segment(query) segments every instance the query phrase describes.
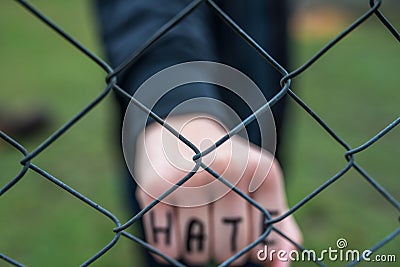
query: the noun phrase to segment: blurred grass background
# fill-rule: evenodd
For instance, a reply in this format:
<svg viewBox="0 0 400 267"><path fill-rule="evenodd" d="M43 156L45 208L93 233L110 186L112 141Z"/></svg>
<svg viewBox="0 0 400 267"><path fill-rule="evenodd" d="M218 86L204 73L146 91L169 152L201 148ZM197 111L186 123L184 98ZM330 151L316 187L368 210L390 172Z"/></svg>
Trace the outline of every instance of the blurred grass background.
<svg viewBox="0 0 400 267"><path fill-rule="evenodd" d="M400 55L399 44L375 18L371 18L335 47L303 74L293 80L293 90L342 137L353 147L360 146L398 116ZM2 1L0 11L0 103L1 111L19 114L44 105L53 119L53 124L38 135L19 141L30 151L98 95L105 87L103 71L13 1ZM93 255L112 239L112 222L30 170L21 181L0 199L0 252L30 266L77 266ZM67 133L32 161L56 177L112 212L124 223L129 217L123 202L123 186L119 183L121 160L115 153L116 141L112 139L116 118L113 99L110 95ZM306 247L319 251L335 245L337 238L346 238L350 249L367 249L399 227L398 212L390 205L355 171L351 171L297 212L296 217L303 231ZM285 171L287 179L289 203L293 205L345 166L344 149L337 144L304 112L290 99L288 122L284 130ZM366 9L366 7L346 12L332 9L333 17L340 15L337 21L333 19L322 31L313 29L312 25L320 23L314 17L300 11L295 15L292 31L291 50L293 61L291 69L302 64L334 36ZM91 50L100 53L90 2L77 0L63 1L36 0L32 2L59 25ZM392 194L400 200L399 179L400 129L396 128L366 151L356 156L356 160ZM138 247L122 237L118 244L92 266L140 266ZM20 171L21 155L0 139L0 188ZM396 238L379 252L394 255L400 260L400 238ZM389 6L382 5L394 24L399 29L399 14ZM394 263L382 263L378 266L398 266ZM297 263L292 266L310 266L310 263ZM343 266L343 263L329 263L328 266ZM0 266L9 266L4 262L0 261ZM364 263L358 266L375 266Z"/></svg>

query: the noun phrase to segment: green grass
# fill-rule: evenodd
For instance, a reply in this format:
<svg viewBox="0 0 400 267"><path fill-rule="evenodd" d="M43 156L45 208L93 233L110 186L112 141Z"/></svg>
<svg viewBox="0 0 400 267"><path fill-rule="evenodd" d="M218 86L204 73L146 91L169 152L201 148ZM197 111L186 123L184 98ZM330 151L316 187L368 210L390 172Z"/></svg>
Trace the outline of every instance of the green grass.
<svg viewBox="0 0 400 267"><path fill-rule="evenodd" d="M293 80L293 90L352 147L360 146L398 116L400 52L398 44L375 19L371 19L328 53L304 73ZM46 105L55 122L39 136L20 141L31 150L83 108L104 89L104 72L13 1L3 1L0 11L0 49L2 56L0 64L0 106L11 111L27 110L35 105ZM77 266L93 255L113 238L113 222L30 170L27 175L11 190L0 198L0 252L30 266ZM121 158L116 154L115 147L118 143L111 136L118 131L112 97L108 97L68 132L32 161L116 215L123 223L131 216L125 211L120 174ZM347 239L351 248L365 249L373 245L399 226L398 212L391 206L355 171L351 171L295 213L303 232L306 247L321 250L335 245L336 239L343 237ZM287 180L289 202L292 206L345 166L344 150L304 112L293 101L289 101L290 114L284 131L285 171ZM356 160L392 194L399 200L399 127L371 147L356 156ZM35 0L35 5L90 49L99 54L91 8L86 1L57 1ZM123 237L112 250L96 262L93 266L140 266L138 247ZM17 174L21 167L18 163L22 155L0 140L0 187ZM329 40L311 40L305 43L292 41L292 52L295 67L300 65ZM396 254L400 258L400 239L397 238L382 249L382 253ZM328 266L343 266L337 262ZM396 266L382 263L378 266ZM293 266L310 266L299 263Z"/></svg>
<svg viewBox="0 0 400 267"><path fill-rule="evenodd" d="M39 136L20 141L31 150L83 108L104 90L104 72L88 59L28 13L13 1L4 1L0 13L1 49L2 53L1 74L1 95L0 102L3 109L14 112L44 105L53 119L52 125ZM0 206L0 251L30 266L77 266L96 253L113 238L113 222L30 170L18 185L1 197ZM33 162L103 207L111 211L123 221L127 220L130 215L125 210L122 196L123 186L119 183L120 175L115 148L118 143L111 138L116 126L112 98L108 98L41 154ZM51 18L91 50L99 51L93 25L93 21L88 3L83 1L34 1L35 5L40 8ZM0 184L3 185L19 171L21 155L0 141ZM124 239L114 249L98 262L98 266L127 266L132 260L137 248Z"/></svg>

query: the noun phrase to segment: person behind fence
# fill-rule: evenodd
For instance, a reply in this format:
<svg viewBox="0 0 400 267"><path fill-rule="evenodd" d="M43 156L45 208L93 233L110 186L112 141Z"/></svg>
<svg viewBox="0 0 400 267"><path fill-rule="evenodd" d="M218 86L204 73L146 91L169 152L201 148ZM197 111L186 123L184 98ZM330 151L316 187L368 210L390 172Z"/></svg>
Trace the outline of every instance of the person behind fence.
<svg viewBox="0 0 400 267"><path fill-rule="evenodd" d="M143 216L143 230L147 242L165 255L189 265L203 265L210 261L220 263L230 258L266 232L265 215L241 196L219 181L206 168L210 168L262 206L273 217L283 214L287 209L283 175L278 160L273 156L277 139L277 159L279 155L279 135L275 137L271 124L280 134L282 127L285 109L283 99L271 108L275 119L266 124L269 109L243 130L200 159L191 160L196 153L141 110L121 96L117 96L121 118L119 128L126 128L130 141L124 140L123 149L130 173L126 175L125 186L133 214L136 214L183 177L193 170L193 176L179 188ZM248 44L230 29L212 9L209 3L203 1L156 42L132 64L117 77L118 85L146 105L150 105L153 111L202 151L210 146L281 90L280 81L282 76ZM104 50L112 66L116 67L123 62L167 22L192 2L188 0L96 0L96 11ZM284 67L287 62L286 1L260 0L230 0L215 2ZM232 265L251 266L289 266L289 262L276 259L260 260L256 253L267 246L271 250L288 252L295 249L294 245L273 230L251 251L235 259ZM301 243L301 233L293 217L289 216L273 225L295 242ZM248 76L259 87L260 96L243 88L231 91L217 83L235 86L231 79ZM143 266L166 266L168 262L147 252ZM168 79L152 85L151 81L161 76L156 73L164 74ZM169 78L180 85L171 89ZM192 80L197 82L178 83L181 79Z"/></svg>

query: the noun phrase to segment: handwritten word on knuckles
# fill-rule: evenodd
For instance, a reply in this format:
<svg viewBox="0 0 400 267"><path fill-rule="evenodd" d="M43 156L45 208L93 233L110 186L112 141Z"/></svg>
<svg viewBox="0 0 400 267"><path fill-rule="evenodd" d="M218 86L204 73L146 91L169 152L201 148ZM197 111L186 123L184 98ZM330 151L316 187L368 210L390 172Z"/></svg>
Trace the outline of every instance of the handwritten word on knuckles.
<svg viewBox="0 0 400 267"><path fill-rule="evenodd" d="M211 242L209 234L206 231L206 222L199 218L194 217L188 219L186 223L183 239L185 242L185 249L188 253L199 252L203 252L206 247L206 242ZM172 246L171 239L172 241L172 228L178 224L173 218L172 210L164 214L163 225L156 223L161 219L157 219L157 216L154 211L150 211L148 215L150 219L150 228L151 236L149 240L156 246ZM232 252L236 252L241 249L238 245L238 232L243 219L242 217L221 217L222 224L229 229L229 236L223 237L229 240L230 246L228 249ZM265 218L262 216L262 217L258 226L254 227L260 229L259 234L260 236L266 229L264 222ZM266 238L263 242L263 244L273 245L275 240ZM279 212L275 210L270 210L270 214L275 216Z"/></svg>

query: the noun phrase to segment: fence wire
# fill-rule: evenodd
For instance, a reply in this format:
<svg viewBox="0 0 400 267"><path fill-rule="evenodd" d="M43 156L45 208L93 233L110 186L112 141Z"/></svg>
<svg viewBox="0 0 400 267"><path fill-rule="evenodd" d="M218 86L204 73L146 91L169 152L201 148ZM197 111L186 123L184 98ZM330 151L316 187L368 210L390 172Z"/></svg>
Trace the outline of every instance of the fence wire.
<svg viewBox="0 0 400 267"><path fill-rule="evenodd" d="M0 189L0 196L7 192L12 190L30 169L99 212L115 224L113 230L115 234L111 241L94 255L85 261L81 266L88 266L101 257L108 251L114 247L121 238L126 238L136 242L155 254L161 257L174 266L186 266L177 260L173 259L162 253L142 239L126 231L131 226L163 199L173 192L177 188L190 179L199 168L203 168L218 180L224 184L265 215L265 231L255 240L232 257L223 262L218 266L227 266L261 242L273 231L292 243L300 250L306 250L303 246L295 242L278 229L274 225L294 213L328 187L337 181L346 173L352 169L356 170L384 199L400 212L400 202L383 187L356 162L355 155L366 150L383 137L400 123L400 116L359 147L352 147L342 138L290 88L291 80L305 71L345 37L372 16L376 16L387 30L393 35L395 41L400 42L400 34L380 10L383 1L370 0L368 10L297 69L289 71L282 66L266 51L212 0L194 0L166 23L150 38L118 67L113 68L100 58L81 44L27 1L21 0L14 0L26 9L85 55L89 60L93 61L106 72L105 78L107 85L104 90L91 102L87 106L51 135L31 152L4 132L0 131L0 137L7 143L21 153L21 162L22 168L16 177L10 179L7 184ZM206 4L225 23L238 35L251 46L271 65L282 74L281 85L281 90L263 106L230 131L210 148L202 151L175 130L156 114L130 95L119 86L117 75L133 63L150 47L182 20L193 12L202 3ZM122 224L112 212L105 209L75 189L66 185L62 181L30 161L42 153L45 153L47 148L68 131L83 117L108 96L113 91L125 97L150 115L156 122L160 124L193 150L196 154L193 158L196 163L195 168L176 184L126 222ZM298 202L282 215L272 218L269 212L201 161L202 157L217 148L255 119L255 114L275 105L284 96L289 96L307 113L341 146L346 150L344 155L347 161L347 165L333 176L327 180L311 193ZM375 252L400 235L400 226L370 249ZM12 257L0 253L1 260L15 266L26 266ZM354 266L364 259L359 258L346 266ZM322 261L314 260L315 265L326 266Z"/></svg>

